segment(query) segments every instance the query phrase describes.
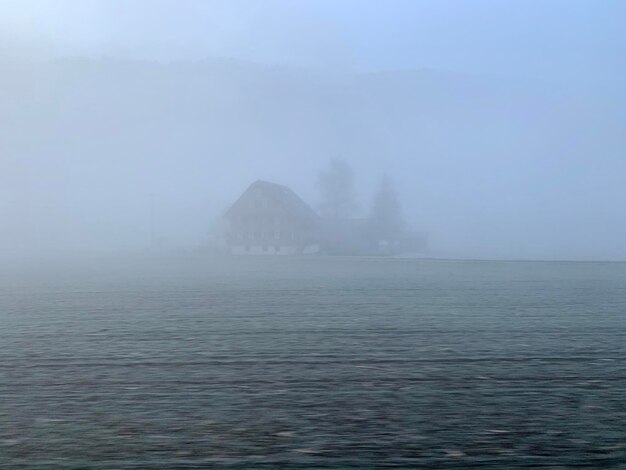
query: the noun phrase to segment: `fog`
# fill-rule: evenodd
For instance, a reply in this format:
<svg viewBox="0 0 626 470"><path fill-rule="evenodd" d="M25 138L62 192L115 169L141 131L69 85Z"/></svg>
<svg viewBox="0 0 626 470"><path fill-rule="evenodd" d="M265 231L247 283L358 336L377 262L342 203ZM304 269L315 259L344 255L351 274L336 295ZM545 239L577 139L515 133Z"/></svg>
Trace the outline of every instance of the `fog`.
<svg viewBox="0 0 626 470"><path fill-rule="evenodd" d="M453 258L625 260L626 126L623 86L626 70L619 52L626 47L626 35L619 23L626 9L619 1L492 2L232 1L91 1L23 1L2 5L0 12L0 253L5 257L63 253L142 252L149 250L199 250L206 246L221 215L253 181L260 179L287 185L315 209L320 205L319 176L335 158L346 162L352 170L360 215L366 214L382 175L392 180L407 224L430 235L427 256Z"/></svg>

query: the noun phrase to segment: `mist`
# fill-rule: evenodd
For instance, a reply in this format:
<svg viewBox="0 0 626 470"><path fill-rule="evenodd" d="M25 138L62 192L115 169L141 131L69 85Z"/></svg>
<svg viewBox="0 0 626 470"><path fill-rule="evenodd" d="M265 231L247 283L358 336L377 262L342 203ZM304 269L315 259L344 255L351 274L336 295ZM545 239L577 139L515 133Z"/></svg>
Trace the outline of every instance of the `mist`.
<svg viewBox="0 0 626 470"><path fill-rule="evenodd" d="M0 252L3 256L159 250L197 250L208 245L213 227L249 184L260 179L287 185L315 209L320 203L318 176L337 157L348 163L354 172L355 195L361 215L367 213L382 174L392 179L407 224L430 235L427 256L451 258L626 260L625 184L626 125L623 88L624 65L614 50L626 37L614 21L625 8L619 2L557 2L530 5L518 16L522 2L400 2L267 2L262 9L252 2L31 2L3 6L0 60Z"/></svg>
<svg viewBox="0 0 626 470"><path fill-rule="evenodd" d="M13 0L0 7L0 468L536 468L618 467L626 461L626 217L626 60L626 1L615 0Z"/></svg>

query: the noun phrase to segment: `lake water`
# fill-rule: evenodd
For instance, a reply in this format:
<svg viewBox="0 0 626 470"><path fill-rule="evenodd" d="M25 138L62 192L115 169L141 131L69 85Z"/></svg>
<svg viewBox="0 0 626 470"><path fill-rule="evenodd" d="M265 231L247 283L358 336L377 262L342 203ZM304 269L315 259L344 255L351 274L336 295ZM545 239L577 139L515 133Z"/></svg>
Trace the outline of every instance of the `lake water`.
<svg viewBox="0 0 626 470"><path fill-rule="evenodd" d="M100 260L1 270L0 281L0 468L290 468L471 467L479 464L496 468L547 466L626 466L626 263L440 261L372 258L183 258Z"/></svg>

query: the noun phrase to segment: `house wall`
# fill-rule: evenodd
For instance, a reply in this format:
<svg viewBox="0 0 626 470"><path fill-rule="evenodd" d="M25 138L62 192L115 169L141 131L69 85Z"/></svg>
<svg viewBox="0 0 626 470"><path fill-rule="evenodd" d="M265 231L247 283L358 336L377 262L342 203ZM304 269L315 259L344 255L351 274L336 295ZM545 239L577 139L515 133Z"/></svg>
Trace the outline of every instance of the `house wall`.
<svg viewBox="0 0 626 470"><path fill-rule="evenodd" d="M310 231L299 222L297 218L289 215L272 212L257 211L257 212L232 215L227 231L226 242L231 248L231 253L238 254L292 254L298 252L307 245Z"/></svg>
<svg viewBox="0 0 626 470"><path fill-rule="evenodd" d="M225 216L226 226L224 241L227 251L233 254L292 254L301 252L312 243L314 238L315 214L290 191L282 187L265 183L255 183L248 189ZM302 210L302 206L309 211Z"/></svg>

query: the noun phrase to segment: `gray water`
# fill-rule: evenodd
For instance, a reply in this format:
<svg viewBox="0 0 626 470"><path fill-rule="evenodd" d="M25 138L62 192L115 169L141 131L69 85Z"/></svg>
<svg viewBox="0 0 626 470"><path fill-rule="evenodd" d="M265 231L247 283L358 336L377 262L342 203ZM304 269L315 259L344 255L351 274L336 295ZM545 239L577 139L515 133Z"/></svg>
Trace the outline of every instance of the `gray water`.
<svg viewBox="0 0 626 470"><path fill-rule="evenodd" d="M184 257L51 263L46 267L0 270L0 465L4 468L374 468L387 466L457 468L481 465L503 468L527 466L626 466L626 263L440 261L370 258L239 258Z"/></svg>

